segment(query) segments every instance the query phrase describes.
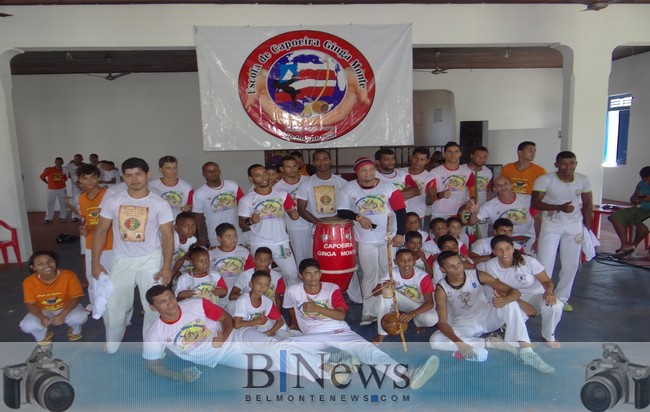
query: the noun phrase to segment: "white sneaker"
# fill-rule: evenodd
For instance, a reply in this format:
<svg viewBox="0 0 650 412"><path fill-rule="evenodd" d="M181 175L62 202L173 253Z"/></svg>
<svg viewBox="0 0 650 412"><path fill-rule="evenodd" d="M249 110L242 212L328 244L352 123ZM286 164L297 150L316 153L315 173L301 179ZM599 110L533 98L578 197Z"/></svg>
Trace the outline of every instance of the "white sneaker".
<svg viewBox="0 0 650 412"><path fill-rule="evenodd" d="M515 347L504 341L502 337L498 334L492 334L486 338L485 338L489 345L494 348L499 350L503 350L508 352L514 355L518 355L518 351Z"/></svg>
<svg viewBox="0 0 650 412"><path fill-rule="evenodd" d="M520 357L523 362L527 365L532 367L538 371L544 373L555 373L555 368L549 365L536 353L532 350L524 350L520 351Z"/></svg>
<svg viewBox="0 0 650 412"><path fill-rule="evenodd" d="M365 315L361 317L360 326L366 326L371 324L377 322L377 317L375 316Z"/></svg>
<svg viewBox="0 0 650 412"><path fill-rule="evenodd" d="M408 373L410 381L410 388L415 390L420 388L437 372L439 365L439 360L437 356L433 355L428 358L428 359L423 365L413 370Z"/></svg>

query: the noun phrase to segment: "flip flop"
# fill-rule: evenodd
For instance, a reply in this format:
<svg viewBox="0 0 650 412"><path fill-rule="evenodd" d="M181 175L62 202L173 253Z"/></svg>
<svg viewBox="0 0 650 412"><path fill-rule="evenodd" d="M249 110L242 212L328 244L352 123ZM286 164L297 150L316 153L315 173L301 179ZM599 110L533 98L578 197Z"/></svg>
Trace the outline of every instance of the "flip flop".
<svg viewBox="0 0 650 412"><path fill-rule="evenodd" d="M77 334L74 334L70 328L67 333L68 341L73 342L78 341L83 338L81 333Z"/></svg>
<svg viewBox="0 0 650 412"><path fill-rule="evenodd" d="M48 331L43 339L37 343L41 346L50 344L51 343L53 339L54 333L53 331Z"/></svg>
<svg viewBox="0 0 650 412"><path fill-rule="evenodd" d="M625 250L617 251L614 255L615 258L620 259L628 256L634 253L635 249L627 249Z"/></svg>

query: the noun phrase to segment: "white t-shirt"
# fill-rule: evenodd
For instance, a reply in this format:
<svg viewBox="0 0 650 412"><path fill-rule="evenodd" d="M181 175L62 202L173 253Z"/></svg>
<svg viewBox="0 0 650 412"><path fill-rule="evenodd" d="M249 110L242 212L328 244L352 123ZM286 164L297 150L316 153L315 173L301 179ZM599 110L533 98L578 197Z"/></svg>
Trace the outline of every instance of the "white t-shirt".
<svg viewBox="0 0 650 412"><path fill-rule="evenodd" d="M570 213L555 211L542 211L542 221L557 220L557 219L574 222L582 220L582 199L581 194L591 192L591 186L589 178L585 175L578 173L574 173L574 178L572 182L565 182L559 179L555 172L540 176L535 182L533 191L546 193L542 202L553 205L561 205L570 202L574 206L574 210Z"/></svg>
<svg viewBox="0 0 650 412"><path fill-rule="evenodd" d="M144 334L143 353L143 358L149 360L157 360L162 359L166 348L182 359L198 364L213 367L218 363L218 349L212 347L212 340L222 327L219 321L223 313L223 309L202 299L188 299L178 303L181 309L181 316L174 322L168 323L159 318Z"/></svg>
<svg viewBox="0 0 650 412"><path fill-rule="evenodd" d="M471 249L472 252L477 254L480 256L489 256L492 252L491 246L491 242L494 237L478 239L472 244ZM515 250L523 250L523 246L517 242L513 242Z"/></svg>
<svg viewBox="0 0 650 412"><path fill-rule="evenodd" d="M174 186L168 186L163 183L161 179L156 179L149 182L149 189L153 192L160 196L169 203L172 208L174 216L177 216L181 211L181 207L192 203L192 196L193 190L191 185L187 182L179 178L177 182Z"/></svg>
<svg viewBox="0 0 650 412"><path fill-rule="evenodd" d="M161 251L162 243L159 229L160 225L173 221L172 209L167 202L151 192L143 198L135 199L128 195L128 191L122 191L110 197L105 196L100 205L100 216L112 220L113 239L113 254L114 258L147 256Z"/></svg>
<svg viewBox="0 0 650 412"><path fill-rule="evenodd" d="M413 276L406 278L402 277L397 266L394 266L393 271L394 274L395 288L398 293L417 303L424 303L424 294L432 294L434 290L433 284L430 276L424 271L415 267ZM389 274L387 273L380 279L380 283L391 280Z"/></svg>
<svg viewBox="0 0 650 412"><path fill-rule="evenodd" d="M502 268L498 262L498 258L493 258L486 262L485 271L494 277L500 280L511 287L517 289L521 292L522 297L544 293L544 288L541 283L537 280L536 275L545 270L542 264L534 258L527 255L522 255L525 263L519 267Z"/></svg>
<svg viewBox="0 0 650 412"><path fill-rule="evenodd" d="M524 236L535 237L534 222L530 212L530 197L515 194L515 200L510 203L504 203L496 197L480 206L477 216L479 220L489 219L492 224L499 218L508 218L513 224L513 236Z"/></svg>
<svg viewBox="0 0 650 412"><path fill-rule="evenodd" d="M318 293L314 295L309 294L305 291L303 283L295 284L287 288L282 306L287 309L294 308L297 323L303 334L318 333L325 333L339 331L349 331L351 327L344 321L336 320L320 314L312 313L304 313L303 308L304 304L310 300L319 306L333 309L342 308L347 311L347 307L342 294L339 288L336 284L325 282L321 282L321 287Z"/></svg>
<svg viewBox="0 0 650 412"><path fill-rule="evenodd" d="M216 246L218 243L215 231L216 227L222 223L230 223L235 227L238 237L241 235L241 231L237 214L238 208L238 203L244 195L242 190L235 182L227 180L222 180L222 185L217 188L210 187L205 184L196 190L193 195L193 212L203 214L205 218L208 235L211 245Z"/></svg>
<svg viewBox="0 0 650 412"><path fill-rule="evenodd" d="M406 200L406 208L407 212L412 212L417 213L422 220L426 214L426 189L433 185L432 180L433 178L430 172L425 169L418 175L409 174L411 178L417 185L420 190L420 195ZM400 169L406 173L409 173L407 167Z"/></svg>
<svg viewBox="0 0 650 412"><path fill-rule="evenodd" d="M250 293L245 293L236 300L233 312L233 317L240 317L243 321L258 320L263 314L268 318L265 324L256 326L257 330L263 333L269 330L274 326L276 321L281 318L281 313L275 305L272 300L265 296L261 296L262 302L258 307L254 306L250 299Z"/></svg>
<svg viewBox="0 0 650 412"><path fill-rule="evenodd" d="M363 229L359 222L354 222L353 228L356 241L360 243L379 244L386 242L387 228L387 220L388 214L392 214L396 209L405 208L405 204L401 193L393 184L379 180L376 186L367 189L360 186L356 180L347 183L341 190L338 202L338 209L345 209L350 210L371 220L377 227L373 229ZM392 221L391 235L395 235L397 226L395 217Z"/></svg>
<svg viewBox="0 0 650 412"><path fill-rule="evenodd" d="M224 279L230 291L241 274L246 270L254 267L253 259L250 254L249 250L242 246L236 246L235 249L229 252L225 252L218 247L209 251L209 253L211 264L211 270L217 271Z"/></svg>
<svg viewBox="0 0 650 412"><path fill-rule="evenodd" d="M274 300L277 295L285 294L286 287L283 279L281 273L275 270L270 270L271 278L271 283L266 295L267 298ZM233 287L239 288L242 294L250 292L250 284L255 268L250 268L239 275Z"/></svg>
<svg viewBox="0 0 650 412"><path fill-rule="evenodd" d="M432 216L439 217L447 217L456 216L461 205L469 200L469 192L468 188L474 186L475 182L473 173L471 169L465 165L459 165L458 169L454 170L450 170L444 164L433 169L431 174L435 181L436 192L444 192L447 188L451 190L451 195L448 199L442 198L435 201L432 206Z"/></svg>
<svg viewBox="0 0 650 412"><path fill-rule="evenodd" d="M274 186L274 190L282 190L288 193L296 204L297 202L297 194L300 186L307 178L303 176L300 176L300 180L296 184L291 184L287 183L284 179L279 180ZM312 225L307 221L301 217L297 220L293 220L285 213L285 222L288 230L299 229L309 227Z"/></svg>
<svg viewBox="0 0 650 412"><path fill-rule="evenodd" d="M307 210L314 216L319 219L323 218L336 216L337 212L337 201L341 187L347 183L344 179L337 175L332 174L329 179L323 180L314 175L302 180L297 193L297 199L307 200Z"/></svg>
<svg viewBox="0 0 650 412"><path fill-rule="evenodd" d="M216 304L217 304L220 298L212 293L213 288L218 287L228 290L228 288L222 277L217 273L210 270L204 277L194 277L191 273L185 272L179 278L174 292L177 297L179 293L188 290L194 291L194 296L191 298L205 298Z"/></svg>
<svg viewBox="0 0 650 412"><path fill-rule="evenodd" d="M260 194L255 191L248 193L242 197L239 203L239 217L249 218L255 213L259 214L261 219L257 224L251 225L251 245L259 245L268 246L281 244L290 241L286 230L285 215L287 211L295 207L295 203L291 197L284 190L276 190L275 188L267 195Z"/></svg>

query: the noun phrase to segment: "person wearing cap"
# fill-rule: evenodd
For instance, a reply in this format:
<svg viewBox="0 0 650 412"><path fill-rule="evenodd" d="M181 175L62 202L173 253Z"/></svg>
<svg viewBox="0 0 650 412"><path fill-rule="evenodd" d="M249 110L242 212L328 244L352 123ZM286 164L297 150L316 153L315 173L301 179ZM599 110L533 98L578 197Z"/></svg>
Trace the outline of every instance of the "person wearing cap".
<svg viewBox="0 0 650 412"><path fill-rule="evenodd" d="M376 167L374 161L366 157L361 157L354 162L354 170L358 178L346 184L341 188L339 197L337 201L338 217L346 219L354 220L353 230L357 243L358 257L362 273L361 284L363 303L361 326L369 325L377 320L377 297L372 297L372 290L379 282L380 276L388 272L387 240L386 235L390 233L393 245L397 247L403 245L406 220L406 208L404 199L400 190L390 183L382 181L375 177ZM389 215L394 214L396 218L392 220L391 227L387 228Z"/></svg>

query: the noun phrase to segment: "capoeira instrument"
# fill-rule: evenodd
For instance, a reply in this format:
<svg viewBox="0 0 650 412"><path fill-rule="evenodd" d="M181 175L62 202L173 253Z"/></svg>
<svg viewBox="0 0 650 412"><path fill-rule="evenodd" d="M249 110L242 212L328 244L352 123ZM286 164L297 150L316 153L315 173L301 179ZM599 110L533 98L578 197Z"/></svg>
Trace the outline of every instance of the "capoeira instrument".
<svg viewBox="0 0 650 412"><path fill-rule="evenodd" d="M394 311L384 315L381 320L381 326L389 335L394 336L400 335L404 351L407 352L407 346L404 334L408 327L408 323L399 322L400 315L397 295L396 293L393 273L391 228L392 218L391 214L388 215L387 234L387 247L389 279L390 286L381 291L386 297L389 293L392 295Z"/></svg>

